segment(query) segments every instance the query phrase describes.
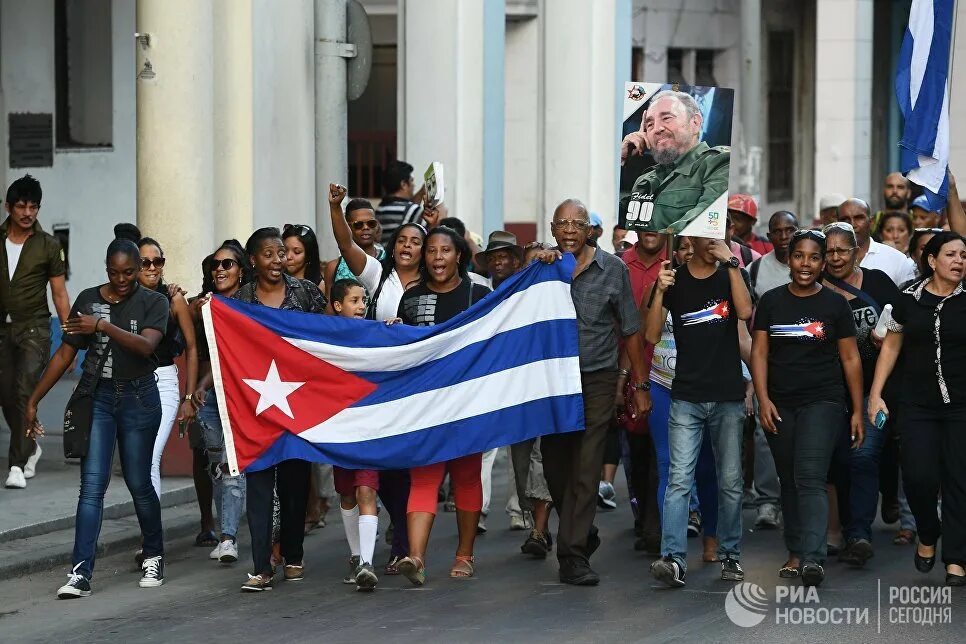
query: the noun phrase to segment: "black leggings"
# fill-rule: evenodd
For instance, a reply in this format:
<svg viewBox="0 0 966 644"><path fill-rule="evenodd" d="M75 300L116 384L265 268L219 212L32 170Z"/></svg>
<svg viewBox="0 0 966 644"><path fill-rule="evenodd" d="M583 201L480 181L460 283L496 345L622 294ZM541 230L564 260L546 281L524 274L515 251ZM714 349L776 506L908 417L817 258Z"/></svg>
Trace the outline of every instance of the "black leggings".
<svg viewBox="0 0 966 644"><path fill-rule="evenodd" d="M920 541L925 545L935 545L942 535L942 559L945 564L966 565L966 404L946 405L939 407L908 404L901 408L898 416L903 484L910 507L916 521ZM936 509L940 490L942 494L942 512L941 521Z"/></svg>

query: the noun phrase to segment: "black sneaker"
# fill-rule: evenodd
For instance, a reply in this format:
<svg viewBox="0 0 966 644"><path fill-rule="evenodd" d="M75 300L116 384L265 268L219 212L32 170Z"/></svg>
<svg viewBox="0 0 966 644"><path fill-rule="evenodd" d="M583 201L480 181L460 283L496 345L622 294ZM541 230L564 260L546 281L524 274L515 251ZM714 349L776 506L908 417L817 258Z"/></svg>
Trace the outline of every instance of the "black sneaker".
<svg viewBox="0 0 966 644"><path fill-rule="evenodd" d="M819 586L824 579L824 570L821 565L812 561L802 563L800 571L800 575L804 586Z"/></svg>
<svg viewBox="0 0 966 644"><path fill-rule="evenodd" d="M559 578L562 583L581 586L591 586L599 584L600 580L599 575L591 569L588 562L578 558L569 558L560 561Z"/></svg>
<svg viewBox="0 0 966 644"><path fill-rule="evenodd" d="M68 582L57 590L57 595L58 599L70 599L90 596L92 592L89 580L76 572L80 564L78 564L68 576Z"/></svg>
<svg viewBox="0 0 966 644"><path fill-rule="evenodd" d="M546 557L550 550L550 546L548 540L549 536L533 528L524 544L521 547L521 552L542 559Z"/></svg>
<svg viewBox="0 0 966 644"><path fill-rule="evenodd" d="M666 556L650 564L650 570L653 577L671 587L683 587L685 584L685 579L686 573L670 556Z"/></svg>
<svg viewBox="0 0 966 644"><path fill-rule="evenodd" d="M378 579L371 564L363 564L357 568L355 576L356 591L373 591L378 583Z"/></svg>
<svg viewBox="0 0 966 644"><path fill-rule="evenodd" d="M696 511L692 511L689 515L687 534L688 538L697 538L701 533L702 523L700 514Z"/></svg>
<svg viewBox="0 0 966 644"><path fill-rule="evenodd" d="M869 559L874 556L874 552L870 542L865 539L857 539L850 542L839 554L839 561L855 567L863 567Z"/></svg>
<svg viewBox="0 0 966 644"><path fill-rule="evenodd" d="M348 563L348 570L347 574L344 578L342 583L348 585L356 584L356 573L360 565L360 556L350 556Z"/></svg>
<svg viewBox="0 0 966 644"><path fill-rule="evenodd" d="M139 581L139 586L143 588L158 587L162 585L164 578L163 569L164 569L162 556L145 557L142 566L142 577Z"/></svg>
<svg viewBox="0 0 966 644"><path fill-rule="evenodd" d="M744 581L744 572L737 560L728 557L720 563L722 563L721 579L725 581Z"/></svg>

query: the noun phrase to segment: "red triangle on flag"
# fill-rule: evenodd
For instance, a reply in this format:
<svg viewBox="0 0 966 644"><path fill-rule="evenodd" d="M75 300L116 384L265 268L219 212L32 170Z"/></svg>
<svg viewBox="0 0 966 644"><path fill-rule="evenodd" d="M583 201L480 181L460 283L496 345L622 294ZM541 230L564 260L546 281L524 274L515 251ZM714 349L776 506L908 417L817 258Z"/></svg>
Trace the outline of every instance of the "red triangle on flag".
<svg viewBox="0 0 966 644"><path fill-rule="evenodd" d="M243 470L262 455L285 432L298 434L323 422L373 392L377 385L303 351L259 323L215 298L209 303L225 397L218 402L227 408L238 467Z"/></svg>

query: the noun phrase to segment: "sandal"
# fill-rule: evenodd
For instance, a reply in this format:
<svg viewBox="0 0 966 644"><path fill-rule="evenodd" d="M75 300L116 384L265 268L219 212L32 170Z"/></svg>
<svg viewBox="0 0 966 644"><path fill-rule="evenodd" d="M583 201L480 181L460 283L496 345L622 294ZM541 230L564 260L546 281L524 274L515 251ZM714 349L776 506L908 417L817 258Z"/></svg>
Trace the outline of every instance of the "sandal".
<svg viewBox="0 0 966 644"><path fill-rule="evenodd" d="M217 536L212 530L206 531L202 530L196 537L194 544L195 547L212 547L218 545L220 541Z"/></svg>
<svg viewBox="0 0 966 644"><path fill-rule="evenodd" d="M800 575L800 570L801 564L799 559L795 558L791 558L779 569L779 578L798 578ZM794 560L800 562L793 565Z"/></svg>
<svg viewBox="0 0 966 644"><path fill-rule="evenodd" d="M913 530L902 529L898 531L893 540L894 545L904 546L912 544L915 540L916 534Z"/></svg>
<svg viewBox="0 0 966 644"><path fill-rule="evenodd" d="M474 557L472 556L456 555L453 567L451 568L450 575L451 578L469 578L474 576Z"/></svg>
<svg viewBox="0 0 966 644"><path fill-rule="evenodd" d="M424 563L422 559L418 557L412 557L408 556L398 561L397 565L399 573L406 577L414 586L424 586L426 579L426 575Z"/></svg>
<svg viewBox="0 0 966 644"><path fill-rule="evenodd" d="M394 554L387 563L384 568L384 574L389 576L400 575L399 564L402 558Z"/></svg>

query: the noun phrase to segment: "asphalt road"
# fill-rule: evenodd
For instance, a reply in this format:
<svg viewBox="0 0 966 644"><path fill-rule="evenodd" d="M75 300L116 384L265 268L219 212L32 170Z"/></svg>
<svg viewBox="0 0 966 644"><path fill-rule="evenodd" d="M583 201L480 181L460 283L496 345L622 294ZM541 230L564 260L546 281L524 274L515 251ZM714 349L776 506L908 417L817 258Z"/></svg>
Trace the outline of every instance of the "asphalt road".
<svg viewBox="0 0 966 644"><path fill-rule="evenodd" d="M164 587L140 590L137 573L128 554L98 560L91 598L59 602L53 595L67 569L56 569L0 583L0 642L240 642L244 641L327 642L407 641L432 642L614 642L618 641L691 642L746 641L777 642L961 641L966 617L966 588L943 597L941 564L928 576L914 571L911 547L894 547L884 526L876 527L876 556L864 570L852 570L834 561L827 566L827 580L815 596L794 598L789 596L796 584L777 579L777 570L784 558L779 531L746 532L744 563L748 581L760 589L745 588L745 595L765 594L758 611L731 610L739 622L758 624L748 627L736 626L725 609L731 584L719 580L720 565L692 562L686 589L669 589L654 584L647 571L651 558L632 550L631 520L624 496L619 509L598 515L603 545L591 563L603 578L599 587L579 588L558 584L554 559L533 561L518 552L526 533L509 531L503 512L490 516L490 532L477 540L477 578L453 581L446 576L455 544L455 522L453 514L440 514L430 547L428 586L416 590L402 577L382 577L375 594L362 594L340 583L344 570L345 545L341 524L331 512L327 528L313 532L306 540L306 580L279 584L270 593L242 594L238 591L251 562L246 548L239 563L227 567L206 559L208 549L194 548L187 539L169 543ZM943 624L895 624L895 620L922 619L924 608L930 616L950 620ZM504 496L505 477L496 478L494 505ZM903 603L889 602L891 587L903 587ZM376 563L383 563L389 551L380 540ZM819 622L837 618L841 623L808 624L809 615ZM860 616L867 609L866 624L846 623ZM247 531L243 527L242 546L248 544Z"/></svg>

